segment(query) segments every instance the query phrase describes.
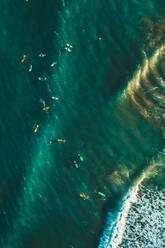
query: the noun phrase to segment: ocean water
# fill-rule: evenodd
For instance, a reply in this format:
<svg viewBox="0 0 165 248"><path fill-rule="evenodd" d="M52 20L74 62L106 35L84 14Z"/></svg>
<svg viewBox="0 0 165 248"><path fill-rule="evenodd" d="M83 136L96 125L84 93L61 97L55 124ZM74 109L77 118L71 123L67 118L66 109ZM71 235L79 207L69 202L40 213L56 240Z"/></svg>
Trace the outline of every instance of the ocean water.
<svg viewBox="0 0 165 248"><path fill-rule="evenodd" d="M0 7L1 11L0 24L1 39L0 44L1 55L0 82L1 87L0 130L1 134L0 148L0 248L51 248L58 247L65 248L124 247L139 247L160 248L165 247L165 230L163 217L165 213L164 170L164 109L165 105L164 92L164 65L165 61L164 34L164 4L163 0L129 1L70 0L46 1L41 0L15 1L1 0ZM99 197L98 192L105 193L106 199ZM68 43L72 45L69 51L65 49ZM89 199L83 200L79 194L83 194ZM79 164L79 168L75 167L74 160ZM20 62L25 54L25 62ZM59 138L67 142L57 142ZM84 158L81 162L78 153ZM42 110L49 105L49 110ZM45 53L45 57L38 56Z"/></svg>

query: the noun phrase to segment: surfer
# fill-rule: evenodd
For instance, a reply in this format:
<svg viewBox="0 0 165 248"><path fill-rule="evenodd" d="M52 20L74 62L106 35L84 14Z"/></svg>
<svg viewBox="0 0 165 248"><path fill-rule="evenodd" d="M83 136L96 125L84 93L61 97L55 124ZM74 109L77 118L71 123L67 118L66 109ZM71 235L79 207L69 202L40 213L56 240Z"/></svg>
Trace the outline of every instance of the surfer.
<svg viewBox="0 0 165 248"><path fill-rule="evenodd" d="M26 57L26 55L23 55L23 57L21 61L23 63L25 61Z"/></svg>
<svg viewBox="0 0 165 248"><path fill-rule="evenodd" d="M52 96L51 99L55 100L59 100L59 98L57 97Z"/></svg>
<svg viewBox="0 0 165 248"><path fill-rule="evenodd" d="M67 141L64 139L57 139L57 142L61 142L65 143Z"/></svg>
<svg viewBox="0 0 165 248"><path fill-rule="evenodd" d="M82 161L83 163L84 159L81 154L78 154L78 156L81 162Z"/></svg>
<svg viewBox="0 0 165 248"><path fill-rule="evenodd" d="M38 58L39 57L43 58L47 55L41 52L42 53L38 54Z"/></svg>
<svg viewBox="0 0 165 248"><path fill-rule="evenodd" d="M44 110L49 110L51 108L48 106L41 109L43 110L46 111Z"/></svg>
<svg viewBox="0 0 165 248"><path fill-rule="evenodd" d="M35 133L38 131L39 125L37 124L34 130L34 134Z"/></svg>
<svg viewBox="0 0 165 248"><path fill-rule="evenodd" d="M74 47L70 44L68 43L67 43L66 46L72 48Z"/></svg>
<svg viewBox="0 0 165 248"><path fill-rule="evenodd" d="M41 81L46 81L47 79L47 77L45 76L42 76L38 77L38 80Z"/></svg>
<svg viewBox="0 0 165 248"><path fill-rule="evenodd" d="M65 47L65 51L66 50L69 52L71 52L71 49L67 47Z"/></svg>
<svg viewBox="0 0 165 248"><path fill-rule="evenodd" d="M99 195L103 198L104 198L105 200L106 196L104 193L100 192L98 192L98 196Z"/></svg>
<svg viewBox="0 0 165 248"><path fill-rule="evenodd" d="M84 200L89 198L83 194L80 194L80 197L84 199Z"/></svg>
<svg viewBox="0 0 165 248"><path fill-rule="evenodd" d="M53 62L51 65L51 67L54 67L57 63L58 62Z"/></svg>
<svg viewBox="0 0 165 248"><path fill-rule="evenodd" d="M28 71L31 72L32 70L32 66L31 64Z"/></svg>
<svg viewBox="0 0 165 248"><path fill-rule="evenodd" d="M79 168L80 167L76 161L75 159L74 161L73 161L76 168Z"/></svg>

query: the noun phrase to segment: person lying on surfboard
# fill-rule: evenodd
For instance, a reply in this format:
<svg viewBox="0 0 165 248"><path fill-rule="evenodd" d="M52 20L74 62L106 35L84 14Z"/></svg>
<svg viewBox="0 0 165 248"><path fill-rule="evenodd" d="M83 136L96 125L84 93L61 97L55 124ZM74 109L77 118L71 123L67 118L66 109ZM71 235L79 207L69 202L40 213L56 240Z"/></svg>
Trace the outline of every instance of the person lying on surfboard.
<svg viewBox="0 0 165 248"><path fill-rule="evenodd" d="M80 194L80 197L84 199L88 199L88 197L83 194Z"/></svg>
<svg viewBox="0 0 165 248"><path fill-rule="evenodd" d="M57 139L57 142L61 142L65 143L67 141L64 139Z"/></svg>

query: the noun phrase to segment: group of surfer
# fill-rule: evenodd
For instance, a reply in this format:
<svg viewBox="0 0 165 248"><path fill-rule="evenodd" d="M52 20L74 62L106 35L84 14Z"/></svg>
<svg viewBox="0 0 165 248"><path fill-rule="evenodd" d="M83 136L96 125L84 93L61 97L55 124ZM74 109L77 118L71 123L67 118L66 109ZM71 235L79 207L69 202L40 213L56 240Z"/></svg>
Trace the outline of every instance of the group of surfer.
<svg viewBox="0 0 165 248"><path fill-rule="evenodd" d="M71 50L73 47L71 44L67 43L65 49L66 51L71 52Z"/></svg>
<svg viewBox="0 0 165 248"><path fill-rule="evenodd" d="M42 110L45 111L49 110L50 108L50 107L45 105L45 101L42 99L40 99L40 101L43 105ZM39 124L36 124L33 128L33 132L36 133L37 133L39 128ZM47 79L47 77L45 76L39 76L38 79L40 81L46 81ZM24 63L27 58L27 56L28 55L24 54L21 60L22 63ZM46 57L46 54L41 52L41 53L38 54L38 57L42 58ZM51 99L53 100L57 100L55 101L59 100L59 98L55 96L52 96ZM31 72L32 70L32 64L30 64L29 67L28 71ZM65 141L61 139L57 139L57 142L63 142ZM53 62L50 66L53 67L56 63L57 65L57 62Z"/></svg>
<svg viewBox="0 0 165 248"><path fill-rule="evenodd" d="M84 160L83 156L79 153L77 154L77 158L74 159L73 162L74 167L78 169L79 167L80 169L80 165ZM46 106L45 101L42 99L40 99L40 101L43 105L42 110L45 111L49 110L51 108L48 106ZM65 50L69 52L71 52L71 50L73 47L71 44L67 43L65 47ZM106 199L106 195L105 194L101 192L97 192L96 196L99 197L103 198L101 199ZM85 199L83 200L89 199L89 196L88 196L83 193L79 194L80 198ZM39 76L38 79L40 81L46 81L47 79L47 77L45 76ZM36 133L37 133L39 128L39 124L36 124L34 127L33 132ZM66 143L66 140L61 138L59 138L55 141L61 143ZM42 58L46 57L46 54L41 52L42 53L38 54L38 57ZM24 54L21 60L22 63L24 63L24 62L27 57L28 56ZM54 96L52 96L51 99L54 100L59 100L59 98ZM32 70L32 65L30 65L28 71L31 72ZM51 65L51 67L55 67L53 66L58 62L53 62ZM50 139L49 144L52 144L53 142L53 140L51 140ZM99 40L101 40L101 37L99 37Z"/></svg>
<svg viewBox="0 0 165 248"><path fill-rule="evenodd" d="M43 105L42 110L44 111L48 111L50 108L50 106L46 106L45 101L42 99L40 99L40 101L42 104ZM32 132L37 133L39 126L37 123L36 125L35 125L33 130L35 130ZM59 98L54 96L52 96L51 99L54 100L59 100ZM58 139L57 138L57 142L66 142L66 140Z"/></svg>

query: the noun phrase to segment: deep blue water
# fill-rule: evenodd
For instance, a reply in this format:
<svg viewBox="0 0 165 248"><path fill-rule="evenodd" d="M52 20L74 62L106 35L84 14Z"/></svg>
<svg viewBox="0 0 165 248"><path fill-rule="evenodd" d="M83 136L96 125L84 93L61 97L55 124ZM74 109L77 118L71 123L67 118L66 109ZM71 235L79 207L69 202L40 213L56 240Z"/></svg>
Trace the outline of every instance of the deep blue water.
<svg viewBox="0 0 165 248"><path fill-rule="evenodd" d="M162 27L159 20L163 20L164 1L118 1L80 0L74 1L56 0L44 1L40 0L18 1L1 0L0 31L1 35L0 48L1 55L0 82L1 87L0 96L1 101L0 116L0 217L0 248L31 248L35 247L46 248L62 247L87 248L98 247L105 228L117 217L124 196L132 186L134 182L154 159L163 161L163 157L158 157L164 146L163 126L164 122L163 116L164 106L160 110L156 105L165 103L163 97L158 104L155 100L147 106L147 102L150 96L137 93L136 87L132 86L135 97L141 105L135 104L132 97L126 94L125 99L123 95L145 57L143 52L146 48L148 59L160 43L159 37L164 35L164 28L154 33L150 24L147 31L143 30L145 24L152 20L152 24ZM146 184L149 188L156 185L164 189L164 175L160 171L160 177L149 180ZM163 120L161 124L146 117L140 107L155 111L155 116L159 112L161 117L156 119ZM148 44L155 35L156 42L155 47ZM102 192L106 195L106 199L99 198L98 192ZM65 49L68 43L72 45L70 52ZM89 199L83 200L79 194L85 194ZM158 73L164 80L163 72L161 67ZM77 169L74 164L74 160L81 166ZM134 247L127 244L123 242L123 247ZM48 111L41 110L46 106L50 107ZM67 142L57 142L57 139L63 139ZM163 65L164 61L159 60L158 65ZM108 247L108 242L99 247ZM26 55L25 62L20 61ZM84 158L80 162L79 154ZM107 235L112 236L113 229ZM46 54L43 58L37 55ZM150 78L152 87L154 80ZM36 133L34 131L38 124L38 129ZM28 70L32 64L32 71ZM39 80L40 77L47 80ZM57 97L54 101L52 96ZM156 247L151 245L147 247Z"/></svg>

